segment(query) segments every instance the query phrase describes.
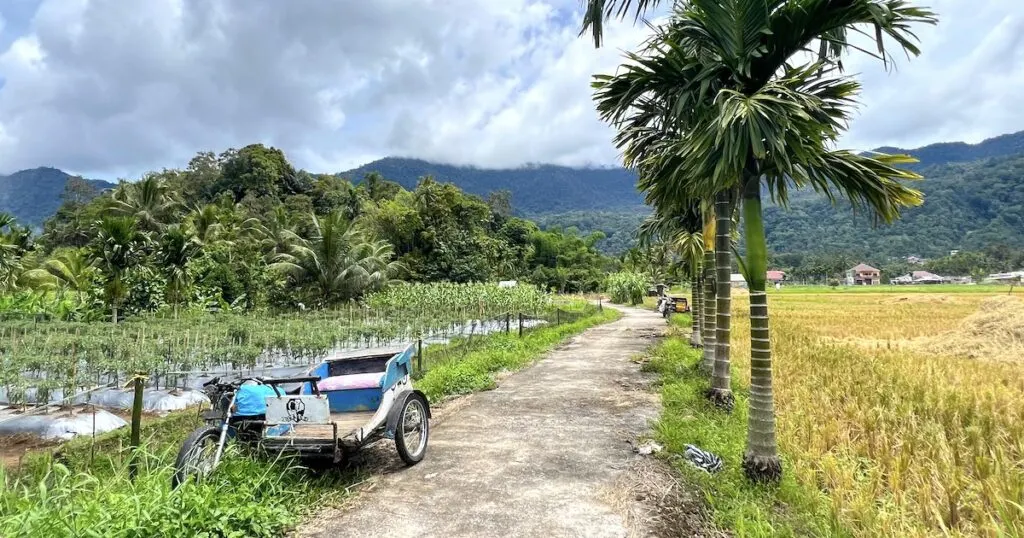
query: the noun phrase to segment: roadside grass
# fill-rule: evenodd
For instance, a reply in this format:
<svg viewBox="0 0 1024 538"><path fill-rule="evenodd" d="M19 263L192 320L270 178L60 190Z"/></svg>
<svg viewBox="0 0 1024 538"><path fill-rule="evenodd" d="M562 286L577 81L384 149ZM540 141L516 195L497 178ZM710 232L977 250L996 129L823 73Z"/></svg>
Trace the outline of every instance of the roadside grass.
<svg viewBox="0 0 1024 538"><path fill-rule="evenodd" d="M724 413L708 403L703 394L709 386L708 378L697 369L702 355L679 336L673 336L655 348L645 368L660 374L663 412L655 427L655 435L666 447L673 465L692 483L697 485L711 508L716 525L729 530L737 536L763 537L842 536L850 535L832 515L827 497L815 490L801 485L789 472L778 486L753 486L743 475L741 461L746 439L748 389L735 390L736 406L732 414ZM723 460L723 470L713 475L698 469L682 458L688 443L720 456ZM686 327L690 322L689 314L671 317L673 327Z"/></svg>
<svg viewBox="0 0 1024 538"><path fill-rule="evenodd" d="M176 413L148 424L143 430L144 445L137 459L139 473L133 481L128 472L127 432L117 431L98 437L94 448L91 439L78 438L54 452L41 452L28 456L20 470L9 474L0 468L0 537L159 537L166 536L269 537L280 536L314 508L348 495L346 488L358 480L355 472L336 472L314 476L291 460L261 461L239 453L232 444L216 474L201 482L190 482L175 490L169 489L173 462L183 437L199 423L195 410Z"/></svg>
<svg viewBox="0 0 1024 538"><path fill-rule="evenodd" d="M145 422L142 429L143 447L137 460L139 472L135 480L129 479L128 429L117 430L95 438L79 438L54 449L27 454L18 470L0 470L0 537L76 538L82 536L139 538L177 536L259 538L281 536L314 510L340 501L361 478L358 470L314 474L291 459L265 460L246 455L233 445L215 474L200 483L190 482L173 491L169 488L174 459L185 436L201 423L194 409ZM493 388L497 371L522 369L566 339L594 325L617 319L621 314L610 307L570 323L533 328L522 335L497 333L479 337L477 345L469 352L443 355L434 346L424 352L430 369L416 384L435 403L447 397Z"/></svg>
<svg viewBox="0 0 1024 538"><path fill-rule="evenodd" d="M479 346L456 360L447 359L440 349L429 348L424 351L427 373L416 382L416 387L423 391L432 403L454 396L495 388L494 374L501 371L514 371L529 365L545 353L568 338L596 325L618 319L622 314L613 308L605 308L596 314L558 325L547 325L532 329L520 337L514 331L510 334L494 333L483 338Z"/></svg>

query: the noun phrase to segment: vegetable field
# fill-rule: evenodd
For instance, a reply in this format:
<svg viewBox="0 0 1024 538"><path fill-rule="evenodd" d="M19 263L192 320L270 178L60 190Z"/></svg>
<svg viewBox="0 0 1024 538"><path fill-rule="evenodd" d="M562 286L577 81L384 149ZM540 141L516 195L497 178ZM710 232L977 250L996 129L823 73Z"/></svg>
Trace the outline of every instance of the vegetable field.
<svg viewBox="0 0 1024 538"><path fill-rule="evenodd" d="M534 320L557 315L556 309L567 307L531 285L505 288L487 284L425 284L395 286L362 302L331 309L282 315L243 315L223 314L179 318L140 318L118 324L100 323L9 321L0 323L0 391L12 405L56 400L96 386L119 384L136 371L147 373L151 387L191 386L199 376L232 372L257 372L272 368L302 367L321 359L331 351L415 342L444 342L453 337L507 329L507 317L522 314Z"/></svg>

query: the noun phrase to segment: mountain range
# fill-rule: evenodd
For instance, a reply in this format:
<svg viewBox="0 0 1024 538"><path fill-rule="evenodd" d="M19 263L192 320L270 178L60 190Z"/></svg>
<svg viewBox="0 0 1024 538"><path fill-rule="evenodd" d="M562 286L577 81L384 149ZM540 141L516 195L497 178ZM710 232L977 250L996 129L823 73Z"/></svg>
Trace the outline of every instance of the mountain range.
<svg viewBox="0 0 1024 538"><path fill-rule="evenodd" d="M5 176L0 174L0 212L5 212L14 216L20 224L36 227L41 226L44 220L56 213L62 202L61 197L70 175L56 168L41 167L16 172ZM101 180L87 180L100 190L112 188L115 184Z"/></svg>
<svg viewBox="0 0 1024 538"><path fill-rule="evenodd" d="M912 154L921 161L911 167L927 177L917 186L925 195L925 205L908 210L896 225L873 228L872 223L844 208L831 208L825 200L816 196L797 196L787 210L773 206L766 210L769 245L775 253L832 250L883 252L893 255L939 255L951 249L978 248L995 242L1024 247L1024 194L1024 131L995 137L974 145L960 142L934 144L914 149L883 147L876 151ZM387 157L337 175L356 181L372 171L412 189L423 175L454 183L467 192L483 196L498 190L510 190L515 210L545 225L577 228L584 233L600 230L610 237L603 244L608 251L620 251L629 245L631 232L648 211L635 187L636 175L623 168L578 168L550 165L533 165L512 169L489 169L432 163L418 159ZM22 223L38 226L60 206L60 195L69 176L55 168L38 168L0 177L0 210L13 214ZM107 181L89 180L100 189L114 186Z"/></svg>

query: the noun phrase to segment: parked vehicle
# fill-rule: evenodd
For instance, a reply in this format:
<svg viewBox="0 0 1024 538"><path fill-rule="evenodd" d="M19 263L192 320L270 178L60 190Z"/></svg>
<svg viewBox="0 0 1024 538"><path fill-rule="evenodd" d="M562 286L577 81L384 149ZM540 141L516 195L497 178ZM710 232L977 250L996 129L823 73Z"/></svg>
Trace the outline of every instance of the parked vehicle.
<svg viewBox="0 0 1024 538"><path fill-rule="evenodd" d="M658 311L667 319L672 313L683 313L690 312L690 308L688 304L687 298L679 296L671 296L663 295L658 297L657 307Z"/></svg>
<svg viewBox="0 0 1024 538"><path fill-rule="evenodd" d="M310 369L306 375L288 378L240 378L224 382L217 377L203 385L213 405L204 416L207 425L196 430L187 437L178 454L171 486L175 487L192 477L200 477L212 473L223 457L225 444L232 439L248 448L271 454L294 454L313 465L336 465L361 448L380 439L393 439L399 455L408 466L421 461L425 455L429 436L430 406L424 394L413 388L411 376L413 349L411 345L398 352L373 352L330 358Z"/></svg>

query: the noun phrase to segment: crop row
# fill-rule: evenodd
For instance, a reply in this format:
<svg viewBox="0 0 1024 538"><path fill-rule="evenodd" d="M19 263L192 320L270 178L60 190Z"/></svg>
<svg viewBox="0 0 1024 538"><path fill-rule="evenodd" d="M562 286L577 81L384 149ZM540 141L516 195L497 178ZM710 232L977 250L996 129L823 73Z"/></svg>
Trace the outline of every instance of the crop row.
<svg viewBox="0 0 1024 538"><path fill-rule="evenodd" d="M449 284L399 285L366 300L333 309L297 313L284 316L216 314L177 319L161 318L140 318L119 324L15 321L0 323L0 386L10 403L25 403L31 391L33 400L45 400L57 391L67 396L86 387L123 381L126 375L138 371L149 374L154 383L174 384L190 372L214 369L234 370L267 366L280 367L310 364L336 349L379 346L422 339L445 338L475 330L479 321L521 313L543 317L554 305L552 297L531 286L501 288L492 284Z"/></svg>

